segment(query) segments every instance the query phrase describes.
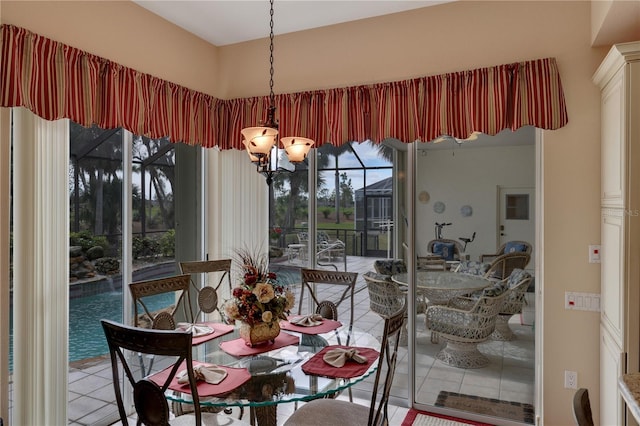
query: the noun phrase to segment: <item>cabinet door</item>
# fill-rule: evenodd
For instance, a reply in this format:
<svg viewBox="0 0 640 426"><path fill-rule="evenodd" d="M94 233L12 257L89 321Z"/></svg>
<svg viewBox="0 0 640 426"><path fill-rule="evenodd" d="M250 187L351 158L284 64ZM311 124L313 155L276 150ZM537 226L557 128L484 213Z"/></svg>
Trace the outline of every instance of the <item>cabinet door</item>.
<svg viewBox="0 0 640 426"><path fill-rule="evenodd" d="M602 327L601 332L600 357L601 370L600 381L600 425L624 425L624 402L619 392L617 392L617 380L623 373L623 353L621 347L614 342L607 330ZM601 373L607 371L606 375Z"/></svg>
<svg viewBox="0 0 640 426"><path fill-rule="evenodd" d="M623 207L626 177L625 144L624 134L625 116L623 112L624 106L624 88L623 69L622 67L602 91L601 116L602 123L601 132L601 196L602 206L613 207Z"/></svg>

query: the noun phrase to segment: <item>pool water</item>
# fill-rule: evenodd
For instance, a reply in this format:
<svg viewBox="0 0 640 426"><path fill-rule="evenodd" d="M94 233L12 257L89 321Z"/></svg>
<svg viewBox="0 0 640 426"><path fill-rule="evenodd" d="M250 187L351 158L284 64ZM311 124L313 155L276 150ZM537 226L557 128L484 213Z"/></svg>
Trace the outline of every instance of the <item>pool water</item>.
<svg viewBox="0 0 640 426"><path fill-rule="evenodd" d="M71 299L69 309L69 362L77 361L101 355L108 354L108 348L100 320L107 319L123 323L122 292L110 292L81 298ZM167 293L145 298L145 303L149 310L153 311L171 305L174 300L174 293Z"/></svg>
<svg viewBox="0 0 640 426"><path fill-rule="evenodd" d="M100 320L107 319L123 323L122 291L115 291L79 298L70 299L69 304L69 362L78 361L103 355L108 354L108 348L101 325ZM278 281L285 286L293 284L300 281L300 272L299 268L278 267L273 269L277 272ZM163 308L172 304L174 297L173 292L145 298L145 303L150 311ZM10 323L10 342L9 363L10 371L12 371L13 351L12 326ZM10 322L14 316L10 313Z"/></svg>

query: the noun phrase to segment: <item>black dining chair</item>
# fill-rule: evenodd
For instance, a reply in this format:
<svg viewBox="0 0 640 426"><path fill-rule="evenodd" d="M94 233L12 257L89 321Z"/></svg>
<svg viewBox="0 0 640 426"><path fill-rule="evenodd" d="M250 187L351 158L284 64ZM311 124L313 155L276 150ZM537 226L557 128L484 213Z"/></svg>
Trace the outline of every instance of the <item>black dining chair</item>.
<svg viewBox="0 0 640 426"><path fill-rule="evenodd" d="M400 335L400 332L404 325L406 313L406 305L399 312L385 318L383 335L381 341L377 368L370 402L368 406L342 400L332 399L318 399L311 401L300 407L289 418L283 426L317 426L330 425L369 426L388 425L388 402L397 360Z"/></svg>
<svg viewBox="0 0 640 426"><path fill-rule="evenodd" d="M123 402L120 365L124 371L125 375L124 386L128 383L133 389L133 400L139 424L151 425L204 424L218 425L217 414L211 413L202 413L199 404L194 404L194 412L170 420L169 405L165 395L169 385L180 368L186 368L189 381L189 388L194 400L198 400L198 392L192 364L192 334L184 331L176 331L145 329L129 326L105 319L101 321L108 345L111 362L113 383L119 414L123 425L128 426L128 414ZM163 384L159 385L142 375L139 370L129 363L127 355L124 350L172 358L163 359L171 369L169 374Z"/></svg>
<svg viewBox="0 0 640 426"><path fill-rule="evenodd" d="M577 426L594 426L588 391L586 388L581 388L576 391L573 400L573 410Z"/></svg>
<svg viewBox="0 0 640 426"><path fill-rule="evenodd" d="M199 318L201 313L210 314L217 310L220 314L218 305L219 295L223 282L227 282L230 295L232 290L231 275L231 259L221 259L217 260L191 261L180 262L179 266L182 274L191 274L191 285L197 295L197 299L198 313L193 317L196 322ZM193 278L193 274L217 274L218 281L216 285L203 285L198 287ZM212 281L217 277L211 276Z"/></svg>

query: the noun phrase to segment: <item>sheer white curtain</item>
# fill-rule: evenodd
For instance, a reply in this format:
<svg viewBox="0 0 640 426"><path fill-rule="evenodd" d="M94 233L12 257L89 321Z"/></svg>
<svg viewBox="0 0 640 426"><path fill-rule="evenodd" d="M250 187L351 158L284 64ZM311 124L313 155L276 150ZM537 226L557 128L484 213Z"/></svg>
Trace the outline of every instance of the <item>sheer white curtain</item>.
<svg viewBox="0 0 640 426"><path fill-rule="evenodd" d="M23 425L67 424L68 366L68 248L69 226L68 167L69 155L68 120L45 121L23 108L14 108L14 133L14 235L14 323L14 388L12 424Z"/></svg>
<svg viewBox="0 0 640 426"><path fill-rule="evenodd" d="M207 149L205 162L206 176L206 194L207 202L205 212L206 243L209 259L234 257L234 249L247 248L251 250L261 250L268 256L268 187L263 176L257 173L254 165L250 163L245 151L231 150L220 151L216 149Z"/></svg>

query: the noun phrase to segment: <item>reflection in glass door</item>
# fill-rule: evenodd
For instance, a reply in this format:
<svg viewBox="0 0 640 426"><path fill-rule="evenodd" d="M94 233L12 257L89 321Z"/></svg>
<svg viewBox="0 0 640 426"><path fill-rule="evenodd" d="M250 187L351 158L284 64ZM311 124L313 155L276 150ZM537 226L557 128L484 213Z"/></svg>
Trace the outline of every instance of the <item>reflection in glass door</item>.
<svg viewBox="0 0 640 426"><path fill-rule="evenodd" d="M414 303L413 328L413 405L419 409L492 424L532 423L534 410L535 344L533 325L520 315L504 315L507 325L515 334L510 341L501 336L481 332L481 324L465 312L476 312L478 297L473 294L462 295L468 304L463 307L462 300L452 296L444 300L429 300L427 287L431 286L428 276L434 272L413 267L413 295L427 294L427 309L420 309L420 303ZM483 148L480 139L474 148L471 144L457 147L453 156L450 149L434 144L412 144L409 153L410 200L404 205L410 213L411 235L408 248L412 256L426 256L429 241L433 239L433 222L450 223L443 238L463 241L477 231L475 240L467 245L466 254L473 260L478 260L482 253L496 253L498 193L496 188L504 183L510 186L535 186L534 170L535 160L533 141L528 145L501 147L489 146ZM486 360L486 363L476 362L479 358L471 350L472 344ZM459 310L456 315L447 315L447 310L455 305ZM464 323L456 322L455 316L464 317L470 320ZM465 336L461 345L455 340L461 333ZM437 274L458 274L462 272L440 271ZM524 297L533 304L533 297ZM501 167L508 162L512 168Z"/></svg>

